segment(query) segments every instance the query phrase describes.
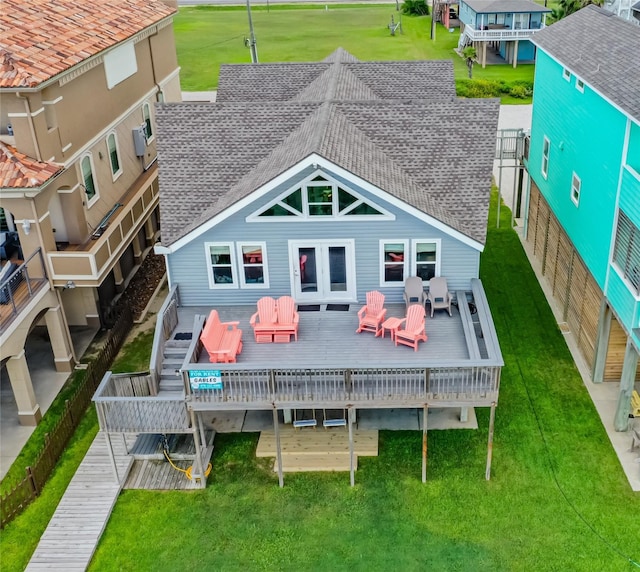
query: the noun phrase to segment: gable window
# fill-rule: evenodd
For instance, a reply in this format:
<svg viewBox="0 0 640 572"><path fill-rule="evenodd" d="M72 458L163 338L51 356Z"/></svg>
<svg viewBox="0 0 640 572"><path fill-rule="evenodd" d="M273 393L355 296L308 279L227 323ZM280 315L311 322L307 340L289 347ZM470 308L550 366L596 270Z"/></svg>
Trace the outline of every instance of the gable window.
<svg viewBox="0 0 640 572"><path fill-rule="evenodd" d="M153 131L151 113L151 109L149 103L143 103L143 117L145 128L145 132L146 138L149 143L153 138Z"/></svg>
<svg viewBox="0 0 640 572"><path fill-rule="evenodd" d="M545 136L543 140L542 157L541 172L544 178L547 179L549 163L550 145L550 140Z"/></svg>
<svg viewBox="0 0 640 572"><path fill-rule="evenodd" d="M96 200L98 196L96 184L95 182L93 164L91 155L85 155L81 161L81 167L84 189L87 199L89 205Z"/></svg>
<svg viewBox="0 0 640 572"><path fill-rule="evenodd" d="M408 241L404 240L380 240L381 269L380 282L381 286L398 286L404 284L407 273L408 249Z"/></svg>
<svg viewBox="0 0 640 572"><path fill-rule="evenodd" d="M439 261L440 239L434 239L430 240L424 239L416 239L412 241L412 259L411 276L420 276L423 282L427 282L432 278L439 275Z"/></svg>
<svg viewBox="0 0 640 572"><path fill-rule="evenodd" d="M235 269L235 261L233 243L206 243L205 247L207 251L209 278L210 288L237 288L238 284Z"/></svg>
<svg viewBox="0 0 640 572"><path fill-rule="evenodd" d="M570 81L571 77L571 73L567 68L563 68L563 77L566 81Z"/></svg>
<svg viewBox="0 0 640 572"><path fill-rule="evenodd" d="M640 231L624 212L620 211L619 212L613 256L613 260L625 279L631 284L636 295L640 294Z"/></svg>
<svg viewBox="0 0 640 572"><path fill-rule="evenodd" d="M269 288L268 273L266 267L266 244L263 242L257 242L253 243L246 242L242 243L237 243L238 255L240 266L240 282L242 287L253 288Z"/></svg>
<svg viewBox="0 0 640 572"><path fill-rule="evenodd" d="M580 197L581 185L581 179L574 173L572 174L571 193L571 199L574 204L578 207Z"/></svg>
<svg viewBox="0 0 640 572"><path fill-rule="evenodd" d="M395 219L388 211L370 202L356 192L348 189L323 174L315 173L301 184L287 191L271 202L267 206L247 217L248 221L288 220L305 219L312 220L352 218L366 221L365 217L373 217L391 220Z"/></svg>
<svg viewBox="0 0 640 572"><path fill-rule="evenodd" d="M110 164L113 177L114 181L122 172L119 157L118 146L116 137L116 133L110 133L107 138L107 144Z"/></svg>
<svg viewBox="0 0 640 572"><path fill-rule="evenodd" d="M584 83L582 79L576 78L576 82L575 86L578 91L583 92L584 92Z"/></svg>

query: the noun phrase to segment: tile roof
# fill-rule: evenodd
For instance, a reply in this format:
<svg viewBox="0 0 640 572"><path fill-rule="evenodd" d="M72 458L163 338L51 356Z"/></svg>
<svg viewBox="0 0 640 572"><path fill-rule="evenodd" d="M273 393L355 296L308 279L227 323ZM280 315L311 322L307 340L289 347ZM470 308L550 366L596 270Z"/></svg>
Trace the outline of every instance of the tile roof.
<svg viewBox="0 0 640 572"><path fill-rule="evenodd" d="M67 70L106 49L110 48L152 25L174 14L175 10L156 0L2 0L0 12L0 88L19 88L34 87L56 75Z"/></svg>
<svg viewBox="0 0 640 572"><path fill-rule="evenodd" d="M26 189L39 187L55 175L63 170L62 166L53 163L41 162L31 158L24 154L19 152L13 147L0 141L0 188L9 189Z"/></svg>
<svg viewBox="0 0 640 572"><path fill-rule="evenodd" d="M395 61L361 62L340 47L322 62L308 63L240 64L221 65L217 96L217 102L245 101L295 101L398 99L422 99L456 97L452 60L432 61Z"/></svg>
<svg viewBox="0 0 640 572"><path fill-rule="evenodd" d="M479 242L484 244L499 105L499 100L458 100L451 98L443 101L407 101L391 100L304 102L247 102L204 104L182 103L157 105L156 113L160 178L160 203L164 245L168 246L312 153L316 153Z"/></svg>
<svg viewBox="0 0 640 572"><path fill-rule="evenodd" d="M551 12L551 9L529 0L464 0L464 3L471 7L477 13L502 13L509 12L524 13Z"/></svg>
<svg viewBox="0 0 640 572"><path fill-rule="evenodd" d="M637 120L640 120L640 75L637 64L640 51L640 27L594 5L590 5L536 33L531 39L537 46L557 60L574 74Z"/></svg>

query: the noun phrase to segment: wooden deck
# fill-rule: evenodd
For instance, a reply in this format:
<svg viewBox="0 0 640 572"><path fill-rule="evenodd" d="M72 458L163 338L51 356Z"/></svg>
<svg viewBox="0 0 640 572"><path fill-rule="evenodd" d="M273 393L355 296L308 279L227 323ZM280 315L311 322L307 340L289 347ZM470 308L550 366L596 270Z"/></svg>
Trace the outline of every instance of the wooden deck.
<svg viewBox="0 0 640 572"><path fill-rule="evenodd" d="M69 485L38 545L26 569L28 571L57 569L66 571L85 570L89 564L121 489L121 484L115 481L105 433L99 432ZM112 443L119 475L122 481L131 467L132 457L127 456L125 444L122 439L114 438Z"/></svg>
<svg viewBox="0 0 640 572"><path fill-rule="evenodd" d="M426 363L434 360L465 361L470 359L461 318L457 308L453 308L453 318L445 312L436 312L434 318L426 321L427 342L419 344L418 352L406 346L395 346L388 333L384 339L368 332L356 333L358 325L357 306L351 305L349 311L332 311L300 312L298 341L287 343L256 343L249 321L256 308L249 306L223 307L217 308L222 321L239 321L242 331L243 348L237 359L237 364L264 367L353 367L357 365L392 367L424 367ZM208 308L180 308L177 332L191 332L194 314L208 314ZM405 305L390 305L387 312L388 317L404 317ZM210 364L207 352L202 351L197 363Z"/></svg>
<svg viewBox="0 0 640 572"><path fill-rule="evenodd" d="M349 435L345 428L318 429L308 428L295 429L287 426L280 426L280 439L283 467L283 472L324 471L350 471ZM378 430L354 430L353 434L354 444L354 468L357 468L357 457L362 456L378 456ZM255 457L276 457L276 440L274 431L263 431L260 435ZM277 466L274 461L274 472L277 472Z"/></svg>
<svg viewBox="0 0 640 572"><path fill-rule="evenodd" d="M11 294L11 299L5 303L0 304L0 331L4 331L14 320L29 303L36 294L41 290L48 287L48 283L46 279L29 279L29 285L25 280L21 281L19 285Z"/></svg>

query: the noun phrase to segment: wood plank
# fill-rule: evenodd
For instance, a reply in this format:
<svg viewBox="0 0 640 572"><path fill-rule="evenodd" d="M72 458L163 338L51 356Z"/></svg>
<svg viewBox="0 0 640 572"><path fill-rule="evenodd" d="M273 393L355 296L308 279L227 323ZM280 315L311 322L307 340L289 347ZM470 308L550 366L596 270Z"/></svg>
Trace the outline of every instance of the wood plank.
<svg viewBox="0 0 640 572"><path fill-rule="evenodd" d="M349 454L339 453L331 456L321 455L291 455L283 456L283 463L282 472L346 472L350 471L350 459ZM273 471L277 473L277 462L274 461ZM357 456L354 456L354 468L357 468Z"/></svg>
<svg viewBox="0 0 640 572"><path fill-rule="evenodd" d="M336 453L349 453L348 433L342 428L330 430L300 430L296 431L291 428L287 427L281 429L280 436L282 456L291 455L323 455L327 456ZM354 452L360 456L378 456L378 432L374 431L354 430ZM273 431L263 431L260 436L256 452L256 457L276 457L275 435Z"/></svg>

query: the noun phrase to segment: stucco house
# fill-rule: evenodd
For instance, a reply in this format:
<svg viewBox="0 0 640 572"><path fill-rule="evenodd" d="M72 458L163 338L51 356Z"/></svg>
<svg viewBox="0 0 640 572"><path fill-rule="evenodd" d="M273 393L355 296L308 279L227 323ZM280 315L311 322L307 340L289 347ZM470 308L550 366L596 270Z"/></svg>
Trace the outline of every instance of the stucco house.
<svg viewBox="0 0 640 572"><path fill-rule="evenodd" d="M0 16L0 241L4 243L1 255L17 260L16 276L3 276L0 285L0 354L3 383L11 383L21 425L35 425L41 417L40 398L33 385L25 345L37 325L46 325L51 351L51 361L59 372L71 372L77 360L69 328L76 326L90 330L109 326L112 305L159 236L158 194L154 102L180 100L179 74L172 28L175 9L155 0L97 0L90 2L4 0ZM4 269L14 268L3 261Z"/></svg>
<svg viewBox="0 0 640 572"><path fill-rule="evenodd" d="M118 392L118 378L105 379L95 398L104 430L156 431L192 433L201 440L202 419L212 411L265 410L273 412L275 426L289 419L289 410L339 408L349 410L349 427L358 409L449 407L459 409L463 418L470 407L496 407L502 358L486 297L478 276L480 257L485 241L499 101L456 99L451 62L362 62L340 49L323 62L222 66L216 104L159 104L156 109L159 149L162 239L155 251L166 256L170 293L158 321L150 376L141 395L133 392L128 401L113 399ZM404 282L409 276L421 276L425 290L434 276L445 276L456 303L451 317L442 311L426 322L428 341L415 351L367 333L357 334L358 312L370 290L383 292L389 315L405 315ZM255 341L248 321L261 297L293 296L300 315L297 342L262 344ZM211 363L199 340L205 320L214 307L223 321L238 321L244 337L241 352L234 363Z"/></svg>

